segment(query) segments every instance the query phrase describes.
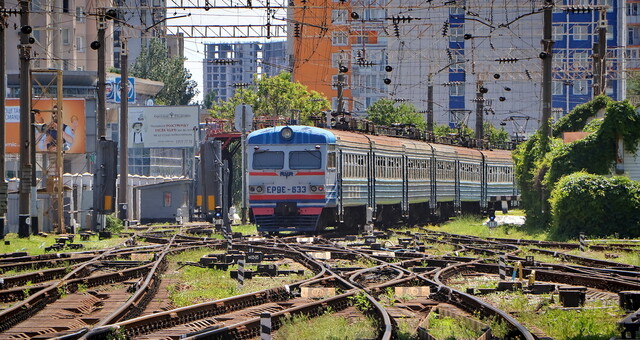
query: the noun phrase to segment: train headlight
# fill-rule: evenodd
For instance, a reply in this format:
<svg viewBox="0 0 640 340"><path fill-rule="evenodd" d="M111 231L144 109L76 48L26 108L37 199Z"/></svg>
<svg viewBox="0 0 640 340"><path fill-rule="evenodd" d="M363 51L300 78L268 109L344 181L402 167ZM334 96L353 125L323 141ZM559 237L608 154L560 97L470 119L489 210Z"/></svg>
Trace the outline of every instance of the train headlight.
<svg viewBox="0 0 640 340"><path fill-rule="evenodd" d="M263 187L261 186L256 186L256 192L261 193L263 192Z"/></svg>
<svg viewBox="0 0 640 340"><path fill-rule="evenodd" d="M256 192L259 193L263 192L263 187L259 185L253 186L255 185L251 185L250 187L249 185L249 191L252 193Z"/></svg>
<svg viewBox="0 0 640 340"><path fill-rule="evenodd" d="M280 134L281 136L284 140L291 140L293 137L293 130L289 127L285 127L281 130Z"/></svg>
<svg viewBox="0 0 640 340"><path fill-rule="evenodd" d="M316 192L317 191L317 187L313 185L311 187L310 185L310 189L312 192Z"/></svg>
<svg viewBox="0 0 640 340"><path fill-rule="evenodd" d="M318 187L318 191L323 191L324 190L323 186L318 186L317 189Z"/></svg>

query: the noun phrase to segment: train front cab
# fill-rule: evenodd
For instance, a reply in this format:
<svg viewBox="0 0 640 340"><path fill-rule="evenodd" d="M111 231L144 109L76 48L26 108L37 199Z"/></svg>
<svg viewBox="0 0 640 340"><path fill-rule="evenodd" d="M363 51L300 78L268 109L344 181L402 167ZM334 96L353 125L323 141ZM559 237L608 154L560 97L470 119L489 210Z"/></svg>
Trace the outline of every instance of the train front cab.
<svg viewBox="0 0 640 340"><path fill-rule="evenodd" d="M258 231L270 233L289 231L308 233L316 232L323 223L321 219L322 213L329 200L335 202L335 186L336 168L336 157L334 148L335 138L331 132L318 128L303 126L289 126L268 128L252 132L248 138L248 187L249 205L255 222L258 226Z"/></svg>

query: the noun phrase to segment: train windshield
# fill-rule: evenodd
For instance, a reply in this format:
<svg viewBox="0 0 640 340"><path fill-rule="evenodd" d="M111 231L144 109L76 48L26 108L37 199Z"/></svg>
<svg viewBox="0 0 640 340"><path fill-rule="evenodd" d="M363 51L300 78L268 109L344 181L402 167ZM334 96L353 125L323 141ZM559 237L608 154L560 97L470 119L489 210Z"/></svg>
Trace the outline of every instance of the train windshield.
<svg viewBox="0 0 640 340"><path fill-rule="evenodd" d="M282 169L284 166L284 151L262 151L260 152L255 152L253 156L253 169Z"/></svg>
<svg viewBox="0 0 640 340"><path fill-rule="evenodd" d="M294 151L290 152L289 157L289 167L291 170L304 169L320 169L322 164L321 159L321 152L317 150L312 150L308 151Z"/></svg>

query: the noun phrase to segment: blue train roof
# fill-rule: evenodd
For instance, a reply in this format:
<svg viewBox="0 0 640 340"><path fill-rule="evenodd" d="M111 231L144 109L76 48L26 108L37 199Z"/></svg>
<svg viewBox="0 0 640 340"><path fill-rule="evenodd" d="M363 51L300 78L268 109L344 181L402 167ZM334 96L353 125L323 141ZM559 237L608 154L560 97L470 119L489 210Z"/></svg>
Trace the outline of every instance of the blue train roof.
<svg viewBox="0 0 640 340"><path fill-rule="evenodd" d="M336 136L330 131L320 128L308 126L290 125L292 126L279 126L262 129L251 132L248 136L248 144L313 144L336 143ZM287 141L281 137L281 130L286 127L290 128L293 132L293 137Z"/></svg>

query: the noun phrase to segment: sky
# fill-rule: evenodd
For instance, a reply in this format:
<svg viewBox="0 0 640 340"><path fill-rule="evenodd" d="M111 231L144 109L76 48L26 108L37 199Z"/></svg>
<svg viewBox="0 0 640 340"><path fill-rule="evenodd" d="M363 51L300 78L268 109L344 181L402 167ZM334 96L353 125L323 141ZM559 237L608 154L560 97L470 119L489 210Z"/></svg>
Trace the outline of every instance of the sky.
<svg viewBox="0 0 640 340"><path fill-rule="evenodd" d="M208 11L201 10L183 11L177 11L167 10L167 18L191 14L187 17L172 19L167 19L167 25L171 26L182 25L180 26L199 25L246 25L250 24L255 25L264 24L266 21L266 10L262 9L251 10L241 9L212 9ZM235 38L215 39L209 39L185 37L184 46L185 62L185 66L192 74L192 79L198 83L198 94L193 101L203 102L203 64L205 43L229 43L238 42L267 41L267 38L259 39L239 39ZM277 24L281 24L285 21L272 19L272 23ZM287 16L283 13L276 13L275 17L280 18Z"/></svg>

